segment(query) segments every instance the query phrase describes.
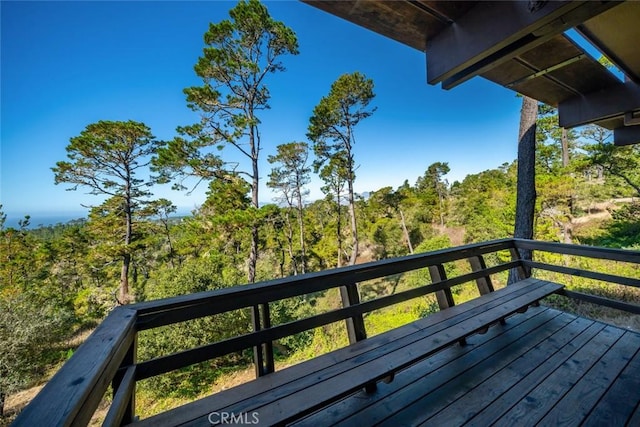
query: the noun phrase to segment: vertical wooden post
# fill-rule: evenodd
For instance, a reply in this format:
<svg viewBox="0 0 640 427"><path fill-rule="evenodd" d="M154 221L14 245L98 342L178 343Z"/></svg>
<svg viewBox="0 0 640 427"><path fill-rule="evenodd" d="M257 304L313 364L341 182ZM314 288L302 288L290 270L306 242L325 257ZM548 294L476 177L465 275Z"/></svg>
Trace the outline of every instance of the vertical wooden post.
<svg viewBox="0 0 640 427"><path fill-rule="evenodd" d="M120 367L123 368L134 365L136 363L137 355L137 332L134 332L135 335L131 344L125 355ZM121 425L130 424L135 421L135 385L123 416ZM120 386L125 375L126 369L119 369L112 380L112 397L114 397Z"/></svg>
<svg viewBox="0 0 640 427"><path fill-rule="evenodd" d="M435 292L438 303L440 309L443 310L450 307L453 307L455 304L452 293L450 288L446 288ZM432 283L436 283L447 279L446 273L443 264L436 264L428 267L431 278ZM466 338L462 338L458 341L460 345L466 345Z"/></svg>
<svg viewBox="0 0 640 427"><path fill-rule="evenodd" d="M366 339L366 330L362 314L358 314L346 319L346 324L348 336L350 344ZM347 307L361 303L356 283L339 287L343 307Z"/></svg>
<svg viewBox="0 0 640 427"><path fill-rule="evenodd" d="M521 264L513 269L511 271L510 277L515 275L515 280L507 282L509 285L519 280L523 280L531 276L531 271ZM509 248L512 260L513 261L523 261L519 251L516 247Z"/></svg>
<svg viewBox="0 0 640 427"><path fill-rule="evenodd" d="M264 374L273 373L275 370L273 346L273 343L270 341L263 344L264 358ZM262 323L264 326L264 328L270 328L271 326L269 302L262 304Z"/></svg>
<svg viewBox="0 0 640 427"><path fill-rule="evenodd" d="M480 295L484 295L494 291L494 288L490 276L486 275L476 279L476 282ZM474 272L482 270L486 268L486 264L482 256L473 256L468 259L472 270Z"/></svg>
<svg viewBox="0 0 640 427"><path fill-rule="evenodd" d="M521 264L515 268L510 271L508 285L514 283L519 280L523 280L527 278L531 277L531 269ZM515 260L522 261L523 257L520 252L520 250L515 247L510 249L512 260L517 261ZM525 307L517 311L518 313L522 313L526 312L528 307ZM532 305L536 307L540 306L539 302L534 302ZM531 259L531 253L529 257Z"/></svg>
<svg viewBox="0 0 640 427"><path fill-rule="evenodd" d="M349 343L353 344L359 341L366 339L366 330L362 314L357 314L345 320L346 324ZM361 303L360 302L357 284L350 284L348 285L340 286L340 294L343 307L347 307ZM375 382L366 384L364 388L366 393L372 393L377 390L377 386Z"/></svg>
<svg viewBox="0 0 640 427"><path fill-rule="evenodd" d="M260 377L264 375L264 371L263 352L262 346L254 346L253 351L254 365L256 374L256 378ZM258 305L254 305L251 312L252 316L253 330L255 332L261 330L261 321L260 310Z"/></svg>
<svg viewBox="0 0 640 427"><path fill-rule="evenodd" d="M455 304L450 288L445 288L447 289L440 290L436 292L436 297L438 302L439 308L442 310L454 306ZM428 267L431 278L432 283L443 281L447 279L445 270L443 264L436 264Z"/></svg>
<svg viewBox="0 0 640 427"><path fill-rule="evenodd" d="M489 293L494 291L494 288L491 279L489 275L476 279L476 282L480 295L485 295ZM468 260L472 269L474 272L482 270L486 268L486 264L483 257L481 255L470 257ZM501 318L499 322L503 325L507 324L504 318Z"/></svg>
<svg viewBox="0 0 640 427"><path fill-rule="evenodd" d="M256 377L260 377L273 372L275 369L274 363L273 342L268 342L261 345L253 347ZM263 303L252 306L252 319L254 332L271 327L269 303Z"/></svg>

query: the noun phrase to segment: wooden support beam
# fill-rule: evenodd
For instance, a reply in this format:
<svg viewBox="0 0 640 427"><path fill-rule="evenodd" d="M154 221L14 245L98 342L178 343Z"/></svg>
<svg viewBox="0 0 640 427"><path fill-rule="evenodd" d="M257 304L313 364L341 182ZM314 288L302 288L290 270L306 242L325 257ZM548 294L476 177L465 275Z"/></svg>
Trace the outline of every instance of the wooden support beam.
<svg viewBox="0 0 640 427"><path fill-rule="evenodd" d="M445 288L447 289L440 290L436 292L436 296L439 307L442 310L454 306L455 304L450 288ZM429 271L431 278L432 283L436 283L442 281L447 280L446 272L442 264L435 265L429 266Z"/></svg>
<svg viewBox="0 0 640 427"><path fill-rule="evenodd" d="M137 333L136 333L128 350L125 355L120 368L116 373L112 382L112 396L113 400L112 407L115 408L113 412L110 410L106 421L112 417L116 424L121 425L133 423L135 420L135 365L137 361ZM112 424L105 422L106 426Z"/></svg>
<svg viewBox="0 0 640 427"><path fill-rule="evenodd" d="M530 268L526 268L522 263L522 259L519 248L509 248L512 260L513 261L520 261L521 263L519 266L514 269L515 273L517 276L516 280L523 280L531 276L531 272Z"/></svg>
<svg viewBox="0 0 640 427"><path fill-rule="evenodd" d="M619 146L631 145L640 143L640 125L636 125L634 126L627 126L614 129L614 145Z"/></svg>
<svg viewBox="0 0 640 427"><path fill-rule="evenodd" d="M427 42L427 80L430 85L442 82L443 88L449 89L475 76L483 73L539 45L570 28L619 4L621 2L559 1L550 2L540 1L502 1L498 2L480 2L465 15Z"/></svg>
<svg viewBox="0 0 640 427"><path fill-rule="evenodd" d="M436 292L436 296L437 300L440 310L443 310L447 308L453 307L455 304L452 293L450 287L448 287L443 289ZM428 267L431 278L432 283L440 282L447 280L445 269L443 264L436 264ZM462 338L458 341L460 345L466 345L466 338Z"/></svg>
<svg viewBox="0 0 640 427"><path fill-rule="evenodd" d="M489 275L476 279L476 283L479 291L481 295L484 295L494 291L494 288L491 279ZM486 264L482 256L475 256L469 258L469 262L473 272L486 269Z"/></svg>
<svg viewBox="0 0 640 427"><path fill-rule="evenodd" d="M268 341L262 345L264 357L264 374L266 374L275 372L275 367L273 345L272 341ZM266 303L261 305L262 324L265 329L271 328L271 321L269 303Z"/></svg>
<svg viewBox="0 0 640 427"><path fill-rule="evenodd" d="M640 109L640 86L634 82L629 81L600 91L586 95L573 97L559 103L558 109L559 117L559 126L566 128L570 128L611 118L625 115L625 113Z"/></svg>
<svg viewBox="0 0 640 427"><path fill-rule="evenodd" d="M366 331L362 314L358 314L346 319L346 323L349 341L352 344L367 338L366 337ZM347 307L359 304L360 300L357 285L355 284L345 285L340 287L340 293L343 307Z"/></svg>
<svg viewBox="0 0 640 427"><path fill-rule="evenodd" d="M561 62L545 69L536 72L507 84L504 86L511 89L515 86L536 78L546 75L551 72L560 69L583 59L588 56L585 54L581 54L574 57Z"/></svg>

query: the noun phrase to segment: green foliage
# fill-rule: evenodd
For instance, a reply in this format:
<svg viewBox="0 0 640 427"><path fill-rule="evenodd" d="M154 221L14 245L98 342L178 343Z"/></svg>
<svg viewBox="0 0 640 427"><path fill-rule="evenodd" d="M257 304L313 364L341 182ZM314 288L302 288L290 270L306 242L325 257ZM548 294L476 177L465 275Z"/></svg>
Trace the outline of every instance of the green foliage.
<svg viewBox="0 0 640 427"><path fill-rule="evenodd" d="M250 329L250 318L248 310L240 310L161 327L140 333L138 353L139 360L145 360L247 333ZM223 288L240 284L238 271L230 265L220 256L209 256L202 259L194 259L184 262L180 269L163 269L153 276L148 283L146 297L150 300ZM250 363L250 355L246 353L238 353L213 360L197 367L189 367L150 380L147 384L150 389L159 395L187 392L179 386L187 381L191 384L188 393L192 394L202 391L189 378L199 370L209 370L214 371ZM204 373L201 375L217 375L213 372L210 374ZM207 383L199 385L204 388Z"/></svg>
<svg viewBox="0 0 640 427"><path fill-rule="evenodd" d="M49 363L56 363L63 360L63 354L51 353L52 347L68 336L72 317L69 311L30 292L25 292L15 296L0 295L0 394L5 395L17 391L30 385L44 374L44 359Z"/></svg>
<svg viewBox="0 0 640 427"><path fill-rule="evenodd" d="M326 184L322 189L325 194L332 195L337 203L337 218L340 219L340 199L343 187L346 183L347 189L347 199L350 215L352 248L350 259L350 264L355 264L358 253L359 240L355 209L355 199L353 185L355 178L355 164L353 152L355 141L354 129L360 121L372 115L376 108L369 108L369 104L375 96L373 89L373 81L359 72L341 75L332 85L328 95L322 98L313 111L308 129L307 137L313 142L313 148L317 158L314 168ZM341 266L342 248L341 228L338 224L338 266Z"/></svg>
<svg viewBox="0 0 640 427"><path fill-rule="evenodd" d="M280 195L278 199L281 203L285 203L288 208L280 212L286 225L286 237L290 259L294 274L306 272L307 266L304 219L304 199L309 193L305 187L310 181L310 174L311 170L307 163L309 151L308 144L300 141L277 145L277 154L268 157L268 162L275 165L270 173L267 186L277 191ZM294 249L294 236L292 218L294 208L297 225L298 234L295 245L299 247Z"/></svg>
<svg viewBox="0 0 640 427"><path fill-rule="evenodd" d="M453 222L466 228L465 241L470 242L476 242L512 236L515 213L515 189L516 175L515 164L509 165L505 164L499 169L490 170L467 176L462 183L454 183L451 190L453 198L452 207Z"/></svg>
<svg viewBox="0 0 640 427"><path fill-rule="evenodd" d="M607 142L596 142L595 144L587 145L584 147L588 154L590 164L602 167L606 173L621 179L624 183L633 190L635 197L640 197L640 145L625 146L619 147Z"/></svg>
<svg viewBox="0 0 640 427"><path fill-rule="evenodd" d="M376 108L367 108L375 96L373 92L373 81L357 71L351 74L343 74L332 84L329 94L321 99L318 105L314 109L311 117L307 136L314 143L313 148L318 160L314 165L316 172L322 169L330 168L336 170L336 174L344 181L351 182L355 181L353 150L355 139L353 132L356 125L362 120L372 115Z"/></svg>
<svg viewBox="0 0 640 427"><path fill-rule="evenodd" d="M124 122L100 121L86 127L79 136L71 138L66 150L69 161L59 161L53 169L55 176L55 184L68 183L73 185L70 189L75 190L80 186L89 187L91 194L134 199L149 195L147 182L134 177L136 172L147 167L149 158L155 151L159 144L152 135L150 129L142 123L131 121Z"/></svg>
<svg viewBox="0 0 640 427"><path fill-rule="evenodd" d="M136 177L138 173L147 171L151 156L159 146L148 127L142 123L131 121L124 122L100 121L86 127L79 136L71 138L67 151L68 161L61 161L53 168L56 184L63 183L73 184L72 191L81 186L91 188L91 194L110 197L95 214L108 223L108 230L116 234L117 242L109 247L117 252L122 261L118 299L119 303L127 303L131 300L129 281L133 244L136 240L133 223L136 212L151 194L148 188L153 183ZM113 240L110 235L107 240Z"/></svg>

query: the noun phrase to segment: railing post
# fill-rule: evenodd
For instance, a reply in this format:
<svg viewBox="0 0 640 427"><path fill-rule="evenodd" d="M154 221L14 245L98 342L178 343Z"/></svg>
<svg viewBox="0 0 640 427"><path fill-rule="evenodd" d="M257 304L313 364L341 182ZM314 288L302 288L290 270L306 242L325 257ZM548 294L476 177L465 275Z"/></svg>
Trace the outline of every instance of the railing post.
<svg viewBox="0 0 640 427"><path fill-rule="evenodd" d="M268 342L253 348L256 377L260 377L275 371L274 361L273 346L272 342ZM254 333L255 332L271 327L270 315L270 311L268 303L264 303L252 306L252 320Z"/></svg>
<svg viewBox="0 0 640 427"><path fill-rule="evenodd" d="M131 344L121 363L121 368L125 368L133 365L136 363L137 355L137 333L136 331ZM121 425L129 424L135 422L135 385L132 394L131 392L131 397L128 402L122 418ZM123 380L126 370L127 369L120 369L114 376L112 383L112 396L114 398Z"/></svg>
<svg viewBox="0 0 640 427"><path fill-rule="evenodd" d="M273 343L269 341L263 344L264 358L264 374L273 373L275 370L274 356L273 347ZM270 328L271 325L269 302L262 304L262 323L264 326L264 328Z"/></svg>
<svg viewBox="0 0 640 427"><path fill-rule="evenodd" d="M450 288L445 288L447 289L440 290L436 292L436 296L439 307L442 310L454 306L455 304ZM436 264L428 267L431 278L432 283L443 281L447 279L446 273L443 264Z"/></svg>
<svg viewBox="0 0 640 427"><path fill-rule="evenodd" d="M362 314L358 314L346 319L347 332L350 344L366 339L366 330ZM347 307L361 303L360 302L357 284L350 284L348 285L340 286L340 294L343 307Z"/></svg>
<svg viewBox="0 0 640 427"><path fill-rule="evenodd" d="M492 283L491 277L488 275L476 279L477 288L478 288L480 295L484 295L494 291L494 287ZM473 256L468 259L472 270L474 272L486 269L486 264L482 255ZM502 325L506 324L504 317L499 321Z"/></svg>
<svg viewBox="0 0 640 427"><path fill-rule="evenodd" d="M517 267L510 270L510 271L508 284L512 284L519 280L523 280L531 276L531 272L530 268L526 268L522 263ZM523 258L519 249L516 246L509 248L512 260L513 261L522 261ZM531 258L531 250L528 258Z"/></svg>
<svg viewBox="0 0 640 427"><path fill-rule="evenodd" d="M264 375L264 371L263 352L262 346L254 346L253 351L254 365L256 374L256 378L260 377ZM260 310L258 305L252 305L251 315L253 327L253 331L256 332L261 330L261 319Z"/></svg>
<svg viewBox="0 0 640 427"><path fill-rule="evenodd" d="M476 279L476 282L480 295L484 295L494 291L494 288L490 276L486 275ZM468 259L472 270L474 272L486 269L486 264L483 257L480 255L476 256L473 256Z"/></svg>
<svg viewBox="0 0 640 427"><path fill-rule="evenodd" d="M367 338L366 330L362 314L358 314L346 319L345 319L349 341L350 345ZM348 285L340 286L340 294L343 307L347 307L361 303L360 300L358 289L356 284L350 284ZM373 382L365 385L364 389L366 393L374 393L377 389L377 384ZM393 378L393 374L386 380L391 381Z"/></svg>
<svg viewBox="0 0 640 427"><path fill-rule="evenodd" d="M440 310L443 310L450 307L453 307L455 304L452 293L450 288L446 288L435 292ZM432 283L436 283L442 281L447 280L446 272L442 264L435 265L428 266L431 279ZM466 338L462 338L458 341L460 345L466 345Z"/></svg>

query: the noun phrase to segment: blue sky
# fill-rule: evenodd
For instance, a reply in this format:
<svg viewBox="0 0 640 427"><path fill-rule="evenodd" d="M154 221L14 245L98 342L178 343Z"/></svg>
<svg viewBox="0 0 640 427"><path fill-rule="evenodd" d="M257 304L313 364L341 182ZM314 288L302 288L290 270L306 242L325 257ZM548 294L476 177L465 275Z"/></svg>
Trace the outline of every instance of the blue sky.
<svg viewBox="0 0 640 427"><path fill-rule="evenodd" d="M65 150L70 138L79 134L88 124L101 120L134 120L146 123L158 139L172 139L176 126L194 123L199 117L187 108L182 89L200 83L192 68L204 47L202 37L209 24L227 18L233 2L1 2L1 143L0 202L9 218L78 215L87 212L81 205L100 204L101 198L87 194L88 190L66 191L67 185L55 185L51 166L67 157ZM425 54L296 1L266 2L272 16L290 26L297 33L301 54L284 58L287 72L270 75L271 109L262 115L261 201L270 202L273 197L264 184L271 167L266 160L278 144L304 139L311 111L339 75L358 70L374 80L377 112L357 127L355 155L358 165L355 189L359 192L372 191L388 185L398 187L407 178L412 185L431 163L439 161L450 163L449 181L462 180L465 175L492 168L515 159L520 102L514 93L478 77L448 92L426 84ZM168 186L155 188L155 196L170 198L184 213L202 203L205 187L189 195L171 190ZM313 177L310 199L322 197L319 180ZM227 161L241 160L231 147L221 153Z"/></svg>

